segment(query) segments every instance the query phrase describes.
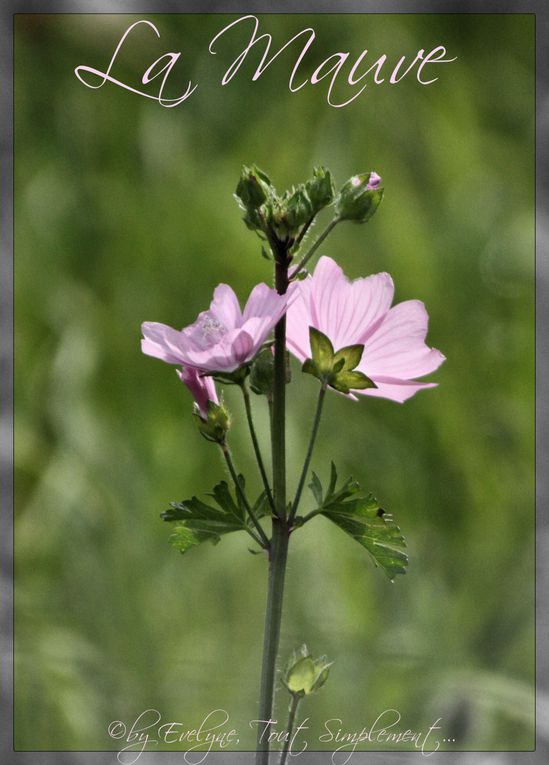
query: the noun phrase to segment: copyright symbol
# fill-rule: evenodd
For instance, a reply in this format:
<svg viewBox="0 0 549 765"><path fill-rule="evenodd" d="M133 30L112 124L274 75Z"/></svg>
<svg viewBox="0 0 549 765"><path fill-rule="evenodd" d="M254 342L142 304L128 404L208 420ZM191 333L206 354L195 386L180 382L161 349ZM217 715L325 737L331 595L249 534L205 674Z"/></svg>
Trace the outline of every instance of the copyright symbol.
<svg viewBox="0 0 549 765"><path fill-rule="evenodd" d="M108 733L111 738L116 739L122 739L126 734L126 725L121 721L114 721L109 724L108 729Z"/></svg>

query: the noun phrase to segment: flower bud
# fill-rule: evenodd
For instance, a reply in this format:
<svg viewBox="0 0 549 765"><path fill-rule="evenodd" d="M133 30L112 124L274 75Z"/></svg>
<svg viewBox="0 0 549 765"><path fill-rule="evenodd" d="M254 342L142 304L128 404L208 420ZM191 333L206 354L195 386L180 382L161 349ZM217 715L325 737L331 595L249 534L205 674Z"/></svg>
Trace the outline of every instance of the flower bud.
<svg viewBox="0 0 549 765"><path fill-rule="evenodd" d="M197 411L195 411L198 421L198 428L202 435L208 440L218 443L222 443L230 426L230 419L229 414L222 400L219 405L209 400L207 408L206 419Z"/></svg>
<svg viewBox="0 0 549 765"><path fill-rule="evenodd" d="M293 234L297 233L299 229L309 221L313 214L313 209L304 185L300 184L291 194L285 203L285 221L289 231Z"/></svg>
<svg viewBox="0 0 549 765"><path fill-rule="evenodd" d="M267 175L254 165L250 168L243 166L236 190L236 195L241 201L245 209L257 210L266 200L270 192L271 182Z"/></svg>
<svg viewBox="0 0 549 765"><path fill-rule="evenodd" d="M274 382L274 356L271 348L264 348L255 359L250 369L250 387L252 391L258 395L272 395ZM291 379L290 359L289 352L286 352L286 383L289 383Z"/></svg>
<svg viewBox="0 0 549 765"><path fill-rule="evenodd" d="M332 662L327 662L325 655L314 659L308 650L306 645L302 645L298 650L293 652L286 666L283 676L283 682L290 692L295 695L302 696L310 695L320 689L326 682Z"/></svg>
<svg viewBox="0 0 549 765"><path fill-rule="evenodd" d="M367 221L373 216L383 197L382 179L376 172L358 174L348 180L340 190L336 203L336 213L340 220L349 220L359 223L363 223Z"/></svg>
<svg viewBox="0 0 549 765"><path fill-rule="evenodd" d="M315 167L313 171L313 178L306 182L306 189L312 208L313 214L317 213L333 201L335 194L335 189L333 180L330 171L323 167Z"/></svg>

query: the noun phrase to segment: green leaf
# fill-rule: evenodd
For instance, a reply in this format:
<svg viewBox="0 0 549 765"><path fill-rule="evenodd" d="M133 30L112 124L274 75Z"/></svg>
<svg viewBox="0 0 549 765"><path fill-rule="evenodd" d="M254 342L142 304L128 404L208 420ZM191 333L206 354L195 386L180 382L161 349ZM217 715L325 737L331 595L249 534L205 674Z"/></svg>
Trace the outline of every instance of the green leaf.
<svg viewBox="0 0 549 765"><path fill-rule="evenodd" d="M317 503L319 507L323 505L323 491L321 483L316 473L312 472L312 480L309 486Z"/></svg>
<svg viewBox="0 0 549 765"><path fill-rule="evenodd" d="M321 374L328 374L332 372L334 360L334 349L332 344L328 337L314 327L309 327L310 344L312 355L312 359L318 370Z"/></svg>
<svg viewBox="0 0 549 765"><path fill-rule="evenodd" d="M367 550L376 566L380 566L391 582L397 574L405 574L408 561L405 541L391 514L387 513L373 496L362 492L358 483L350 478L336 491L337 473L334 463L332 462L329 488L324 499L321 482L314 472L310 487L317 502L320 513L330 520Z"/></svg>
<svg viewBox="0 0 549 765"><path fill-rule="evenodd" d="M334 357L334 372L353 370L360 363L365 345L357 344L353 345L347 346L338 350ZM336 365L343 360L343 364L336 370Z"/></svg>
<svg viewBox="0 0 549 765"><path fill-rule="evenodd" d="M170 509L161 514L162 519L176 524L173 532L169 539L170 543L183 553L206 540L216 544L224 534L247 529L250 523L238 493L235 499L226 482L223 481L216 485L210 495L216 504L206 504L195 496L179 503L170 503ZM268 513L268 505L264 491L259 497L254 506L256 517L262 517ZM244 476L239 476L240 486L244 489Z"/></svg>
<svg viewBox="0 0 549 765"><path fill-rule="evenodd" d="M380 566L391 581L398 574L405 574L408 561L405 541L392 516L385 511L371 494L366 496L361 495L359 487L355 486L352 490L347 490L347 497L323 505L322 514L325 516L359 543L369 552L376 566Z"/></svg>

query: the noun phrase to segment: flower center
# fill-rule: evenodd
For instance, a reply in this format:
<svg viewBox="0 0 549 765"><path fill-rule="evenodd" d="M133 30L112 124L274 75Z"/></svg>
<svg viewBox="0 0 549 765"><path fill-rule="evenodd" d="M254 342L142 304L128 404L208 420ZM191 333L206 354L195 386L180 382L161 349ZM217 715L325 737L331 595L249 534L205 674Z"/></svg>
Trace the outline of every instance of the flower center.
<svg viewBox="0 0 549 765"><path fill-rule="evenodd" d="M208 345L212 345L217 344L227 331L226 327L216 318L212 314L205 313L200 316L198 323L199 328L203 341Z"/></svg>

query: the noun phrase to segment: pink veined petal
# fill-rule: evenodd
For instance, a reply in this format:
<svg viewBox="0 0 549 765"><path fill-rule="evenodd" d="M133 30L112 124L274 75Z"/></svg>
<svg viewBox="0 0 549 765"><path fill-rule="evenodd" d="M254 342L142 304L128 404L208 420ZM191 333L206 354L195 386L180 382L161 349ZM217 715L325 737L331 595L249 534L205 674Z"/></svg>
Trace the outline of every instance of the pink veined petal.
<svg viewBox="0 0 549 765"><path fill-rule="evenodd" d="M236 294L230 286L222 283L217 286L214 292L214 296L210 306L210 311L215 317L227 330L231 330L240 326L242 322L242 315L239 303Z"/></svg>
<svg viewBox="0 0 549 765"><path fill-rule="evenodd" d="M419 390L437 387L437 383L424 383L411 380L400 380L387 377L371 377L378 387L361 390L353 390L354 395L364 395L389 399L398 403L403 403L416 394Z"/></svg>
<svg viewBox="0 0 549 765"><path fill-rule="evenodd" d="M330 329L333 335L336 329L334 325L330 325L332 298L336 299L341 294L340 288L344 289L348 281L342 270L333 259L323 255L319 260L316 266L311 282L310 300L309 307L310 311L311 325L329 337Z"/></svg>
<svg viewBox="0 0 549 765"><path fill-rule="evenodd" d="M408 380L431 373L441 365L446 358L437 350L431 348L424 343L428 327L428 315L422 301L410 300L392 307L365 343L364 351L359 369L373 378L379 375Z"/></svg>
<svg viewBox="0 0 549 765"><path fill-rule="evenodd" d="M362 343L368 332L390 308L394 293L393 281L388 273L380 273L350 282L336 263L329 258L323 257L318 264L322 266L319 281L315 270L311 295L311 316L316 327L330 338L336 350L349 344Z"/></svg>
<svg viewBox="0 0 549 765"><path fill-rule="evenodd" d="M234 339L231 345L232 356L236 363L234 369L235 369L251 359L254 354L254 341L250 334L242 328Z"/></svg>
<svg viewBox="0 0 549 765"><path fill-rule="evenodd" d="M280 295L274 290L262 282L254 287L249 297L243 312L243 318L244 322L253 317L264 316L279 316L284 309L286 301L285 297ZM275 318L273 323L277 323Z"/></svg>
<svg viewBox="0 0 549 765"><path fill-rule="evenodd" d="M184 354L185 358L184 363L202 370L212 372L231 372L253 357L253 341L250 335L239 327L227 333L218 344L204 350L186 350Z"/></svg>
<svg viewBox="0 0 549 765"><path fill-rule="evenodd" d="M181 364L181 357L179 353L178 343L180 334L178 331L164 324L153 322L144 322L141 327L144 338L141 342L141 348L143 353L162 360L168 363L177 364Z"/></svg>
<svg viewBox="0 0 549 765"><path fill-rule="evenodd" d="M289 350L302 362L311 356L310 345L309 328L311 325L312 320L309 307L310 293L310 281L309 279L299 283L299 295L292 303L289 308L287 314L287 342Z"/></svg>
<svg viewBox="0 0 549 765"><path fill-rule="evenodd" d="M254 353L258 351L260 347L265 341L274 328L275 321L269 316L265 317L252 317L245 322L241 328L249 334L253 341Z"/></svg>

